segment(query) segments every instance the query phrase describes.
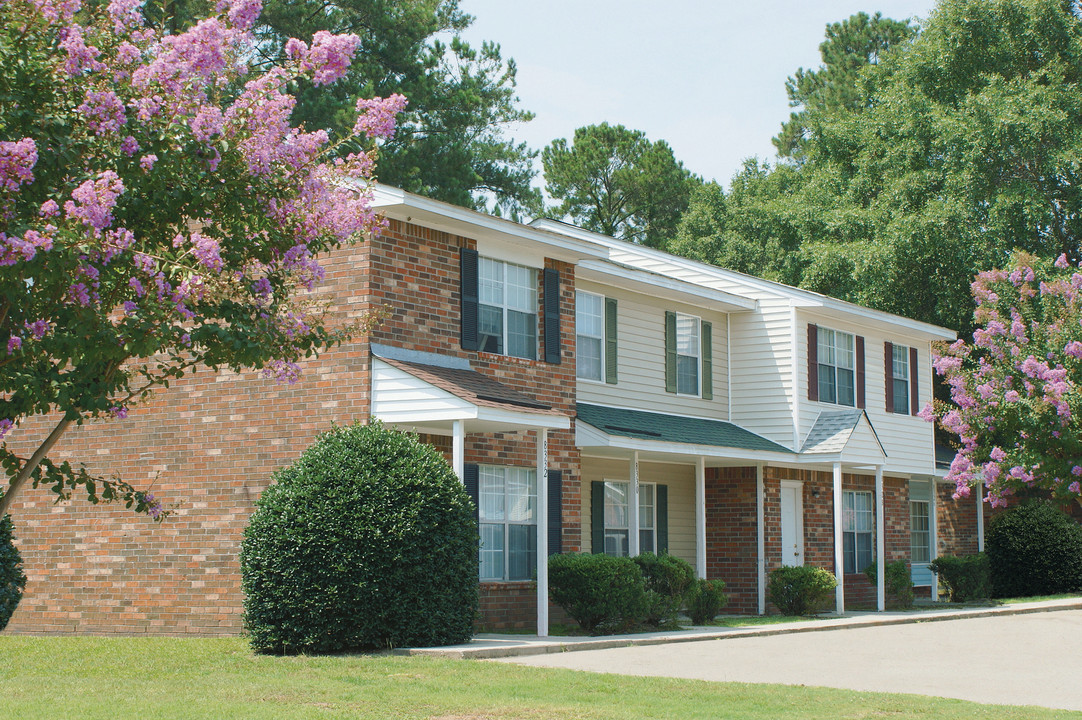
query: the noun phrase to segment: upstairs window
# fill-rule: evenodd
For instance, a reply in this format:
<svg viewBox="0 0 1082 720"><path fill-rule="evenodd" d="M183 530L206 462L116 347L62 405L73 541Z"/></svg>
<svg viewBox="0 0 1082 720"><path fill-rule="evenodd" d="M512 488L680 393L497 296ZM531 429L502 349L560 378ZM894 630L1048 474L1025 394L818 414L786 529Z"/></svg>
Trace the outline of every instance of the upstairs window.
<svg viewBox="0 0 1082 720"><path fill-rule="evenodd" d="M536 269L481 257L478 266L478 331L479 349L487 352L529 359L537 359L538 304L537 273Z"/></svg>
<svg viewBox="0 0 1082 720"><path fill-rule="evenodd" d="M856 407L856 358L855 337L851 334L818 327L817 337L818 401Z"/></svg>
<svg viewBox="0 0 1082 720"><path fill-rule="evenodd" d="M603 379L605 340L605 298L600 295L583 291L576 291L576 332L577 378L598 381Z"/></svg>
<svg viewBox="0 0 1082 720"><path fill-rule="evenodd" d="M909 356L908 348L904 346L893 345L891 362L892 370L891 380L893 393L892 412L906 415L909 411Z"/></svg>
<svg viewBox="0 0 1082 720"><path fill-rule="evenodd" d="M700 318L693 316L676 313L676 330L677 394L692 395L698 396L700 392L699 386L700 370Z"/></svg>

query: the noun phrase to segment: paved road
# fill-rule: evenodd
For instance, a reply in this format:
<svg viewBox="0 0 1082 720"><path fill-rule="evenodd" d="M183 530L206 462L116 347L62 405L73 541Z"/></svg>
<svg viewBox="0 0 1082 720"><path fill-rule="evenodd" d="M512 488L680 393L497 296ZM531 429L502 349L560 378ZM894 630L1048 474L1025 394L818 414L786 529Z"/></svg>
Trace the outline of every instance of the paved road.
<svg viewBox="0 0 1082 720"><path fill-rule="evenodd" d="M1082 609L1049 612L801 633L764 637L738 637L698 642L585 651L510 658L504 662L633 675L662 676L708 680L822 686L867 691L899 692L964 699L985 703L1041 706L1082 711Z"/></svg>

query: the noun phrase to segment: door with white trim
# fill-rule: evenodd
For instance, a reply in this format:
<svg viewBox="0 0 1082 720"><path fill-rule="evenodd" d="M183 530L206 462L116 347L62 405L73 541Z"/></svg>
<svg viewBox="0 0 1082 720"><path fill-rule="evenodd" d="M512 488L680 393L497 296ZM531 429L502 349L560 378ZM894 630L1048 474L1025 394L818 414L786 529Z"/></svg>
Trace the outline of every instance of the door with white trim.
<svg viewBox="0 0 1082 720"><path fill-rule="evenodd" d="M797 481L781 481L780 492L781 541L782 547L782 564L790 566L800 566L804 564L804 540L802 494L802 483Z"/></svg>

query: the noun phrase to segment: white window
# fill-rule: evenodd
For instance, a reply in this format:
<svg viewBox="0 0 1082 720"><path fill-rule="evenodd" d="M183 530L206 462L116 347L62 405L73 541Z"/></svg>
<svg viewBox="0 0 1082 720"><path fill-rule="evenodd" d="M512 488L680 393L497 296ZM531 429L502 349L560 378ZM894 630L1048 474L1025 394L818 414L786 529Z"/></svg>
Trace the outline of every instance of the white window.
<svg viewBox="0 0 1082 720"><path fill-rule="evenodd" d="M819 328L817 333L818 397L819 401L851 406L855 406L855 352L854 335L823 328Z"/></svg>
<svg viewBox="0 0 1082 720"><path fill-rule="evenodd" d="M486 258L479 258L479 298L478 319L479 349L488 352L530 359L537 358L538 306L537 273L535 269Z"/></svg>
<svg viewBox="0 0 1082 720"><path fill-rule="evenodd" d="M911 563L927 563L931 561L931 539L929 515L929 501L910 501L910 519Z"/></svg>
<svg viewBox="0 0 1082 720"><path fill-rule="evenodd" d="M630 483L606 481L604 485L604 554L623 557L629 555L630 516L629 510L630 494ZM639 552L656 552L656 498L655 485L639 483Z"/></svg>
<svg viewBox="0 0 1082 720"><path fill-rule="evenodd" d="M701 350L700 343L701 331L700 318L693 316L676 313L677 394L700 395L700 387L699 383L701 360Z"/></svg>
<svg viewBox="0 0 1082 720"><path fill-rule="evenodd" d="M492 466L480 466L479 471L479 483L480 579L485 580L527 580L532 578L536 567L537 509L537 488L536 471L532 469Z"/></svg>
<svg viewBox="0 0 1082 720"><path fill-rule="evenodd" d="M843 545L844 573L850 574L863 572L865 568L873 562L873 538L874 516L871 492L845 491L843 495Z"/></svg>
<svg viewBox="0 0 1082 720"><path fill-rule="evenodd" d="M893 413L909 414L909 348L893 344L892 349L892 385Z"/></svg>
<svg viewBox="0 0 1082 720"><path fill-rule="evenodd" d="M598 381L603 380L604 356L605 303L604 296L584 291L576 291L576 330L577 378Z"/></svg>

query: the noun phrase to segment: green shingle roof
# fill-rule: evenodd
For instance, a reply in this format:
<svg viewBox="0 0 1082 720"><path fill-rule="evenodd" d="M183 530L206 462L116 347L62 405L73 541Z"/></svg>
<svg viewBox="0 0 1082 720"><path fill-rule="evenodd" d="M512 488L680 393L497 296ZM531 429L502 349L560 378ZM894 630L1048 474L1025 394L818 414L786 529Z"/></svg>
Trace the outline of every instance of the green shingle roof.
<svg viewBox="0 0 1082 720"><path fill-rule="evenodd" d="M728 422L684 417L666 414L614 408L581 403L576 406L578 419L608 434L632 438L760 451L768 451L792 454L792 450Z"/></svg>

